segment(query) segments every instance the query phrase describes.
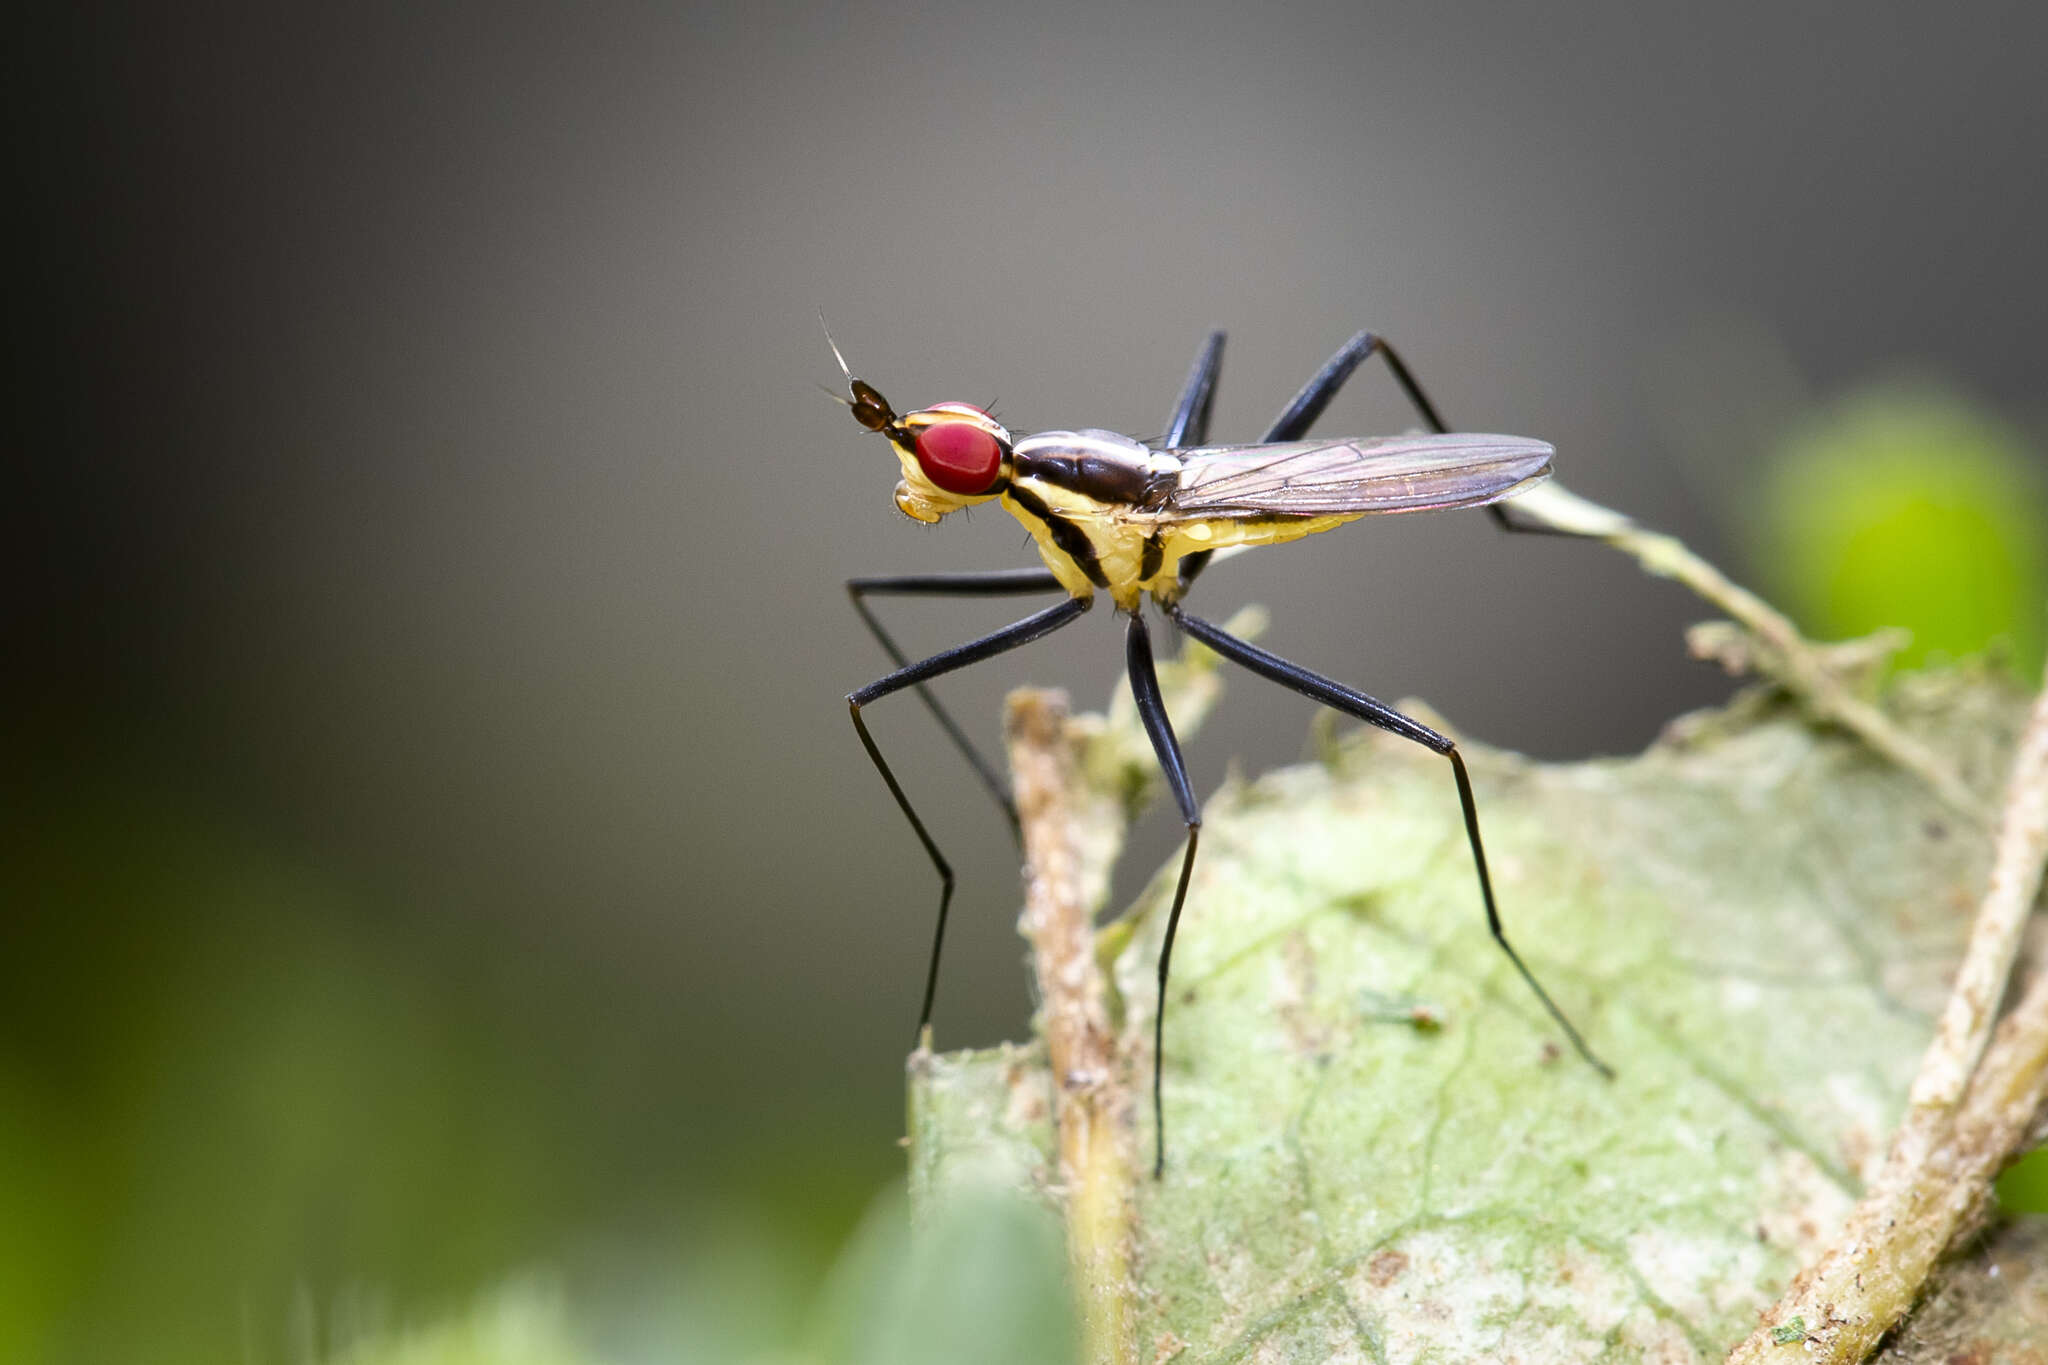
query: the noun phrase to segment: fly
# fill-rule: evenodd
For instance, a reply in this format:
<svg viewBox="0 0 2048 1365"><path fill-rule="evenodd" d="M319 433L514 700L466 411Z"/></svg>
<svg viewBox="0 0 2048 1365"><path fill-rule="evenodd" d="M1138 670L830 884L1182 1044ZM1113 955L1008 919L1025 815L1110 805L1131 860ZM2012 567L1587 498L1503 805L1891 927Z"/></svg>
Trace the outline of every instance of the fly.
<svg viewBox="0 0 2048 1365"><path fill-rule="evenodd" d="M853 579L847 585L854 607L898 668L846 698L857 736L941 878L941 893L919 1020L920 1037L930 1021L955 875L871 736L861 710L891 693L914 688L1017 830L1017 812L995 771L925 686L929 680L1037 640L1086 614L1100 593L1126 618L1126 663L1136 707L1186 828L1186 844L1158 958L1152 1091L1155 1126L1155 1178L1163 1171L1165 1145L1161 1077L1170 960L1199 842L1201 815L1159 688L1143 605L1147 596L1173 626L1232 662L1325 706L1428 748L1449 760L1491 937L1583 1059L1611 1077L1505 936L1488 870L1471 782L1454 741L1372 697L1286 660L1187 612L1182 599L1215 552L1295 540L1368 515L1484 507L1505 530L1540 531L1508 518L1501 503L1550 476L1553 448L1523 437L1450 432L1395 351L1370 331L1353 336L1300 391L1255 445L1204 445L1225 336L1215 331L1202 347L1160 439L1148 442L1101 430L1049 431L1018 438L979 407L950 401L899 415L873 386L853 376L833 346L848 383L847 404L863 429L886 436L900 463L895 503L906 516L930 524L959 509L995 500L1027 529L1045 567ZM1060 602L977 639L913 663L898 649L865 601L879 595L982 597L1060 594ZM1430 431L1429 435L1307 440L1306 433L1354 369L1378 353Z"/></svg>

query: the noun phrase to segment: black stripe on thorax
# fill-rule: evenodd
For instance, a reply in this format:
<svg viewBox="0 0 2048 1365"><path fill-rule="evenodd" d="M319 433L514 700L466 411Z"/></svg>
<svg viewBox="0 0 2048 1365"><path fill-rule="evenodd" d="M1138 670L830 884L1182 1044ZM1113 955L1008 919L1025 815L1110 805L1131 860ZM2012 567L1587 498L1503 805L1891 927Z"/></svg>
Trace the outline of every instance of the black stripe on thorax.
<svg viewBox="0 0 2048 1365"><path fill-rule="evenodd" d="M1008 495L1018 506L1044 523L1055 545L1079 566L1088 579L1098 587L1107 588L1108 582L1099 562L1093 542L1080 527L1056 513L1035 493L1012 481L1007 490Z"/></svg>
<svg viewBox="0 0 2048 1365"><path fill-rule="evenodd" d="M1155 496L1163 483L1170 484L1174 476L1155 473L1121 451L1101 454L1072 449L1031 449L1017 460L1016 476L1032 478L1101 503L1129 507L1147 505Z"/></svg>
<svg viewBox="0 0 2048 1365"><path fill-rule="evenodd" d="M1163 558L1163 545L1159 532L1155 531L1147 536L1143 546L1138 581L1142 583L1149 581L1160 569Z"/></svg>

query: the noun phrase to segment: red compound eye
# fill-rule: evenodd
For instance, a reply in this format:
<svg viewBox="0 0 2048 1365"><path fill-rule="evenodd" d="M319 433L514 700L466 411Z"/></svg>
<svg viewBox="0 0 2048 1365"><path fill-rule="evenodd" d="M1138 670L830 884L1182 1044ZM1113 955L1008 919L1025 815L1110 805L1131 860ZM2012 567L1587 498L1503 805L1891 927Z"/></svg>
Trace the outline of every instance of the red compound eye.
<svg viewBox="0 0 2048 1365"><path fill-rule="evenodd" d="M923 428L916 437L915 450L919 465L927 479L942 490L961 495L977 495L987 492L997 479L1003 454L1001 443L984 428L969 422L945 422Z"/></svg>

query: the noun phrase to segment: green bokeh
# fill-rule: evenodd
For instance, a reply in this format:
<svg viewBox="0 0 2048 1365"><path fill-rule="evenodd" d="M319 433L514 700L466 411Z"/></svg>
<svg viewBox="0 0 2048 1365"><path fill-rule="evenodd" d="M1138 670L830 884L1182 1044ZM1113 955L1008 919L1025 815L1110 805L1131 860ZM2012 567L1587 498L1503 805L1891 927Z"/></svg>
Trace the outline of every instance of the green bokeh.
<svg viewBox="0 0 2048 1365"><path fill-rule="evenodd" d="M1895 625L1911 629L1914 642L1898 662L1907 666L2002 648L2024 677L2038 677L2048 625L2048 518L2040 460L2018 433L1952 392L1934 386L1869 387L1810 417L1784 437L1761 493L1751 546L1771 596L1817 636L1840 639Z"/></svg>
<svg viewBox="0 0 2048 1365"><path fill-rule="evenodd" d="M565 1322L617 1318L672 1359L762 1360L794 1345L825 1269L895 1156L849 1143L823 1091L814 1108L785 1116L757 1095L736 1118L703 1099L724 1081L659 1037L662 1066L642 1066L630 1028L685 1028L604 980L609 1010L549 953L472 935L464 921L383 903L282 852L241 823L129 773L85 764L69 770L12 752L25 801L0 786L0 808L16 841L0 872L9 938L0 955L0 1361L59 1365L145 1357L168 1365L235 1360L564 1360ZM558 1272L559 1294L520 1281L469 1311L476 1290L535 1270ZM630 1083L604 1084L611 1065Z"/></svg>

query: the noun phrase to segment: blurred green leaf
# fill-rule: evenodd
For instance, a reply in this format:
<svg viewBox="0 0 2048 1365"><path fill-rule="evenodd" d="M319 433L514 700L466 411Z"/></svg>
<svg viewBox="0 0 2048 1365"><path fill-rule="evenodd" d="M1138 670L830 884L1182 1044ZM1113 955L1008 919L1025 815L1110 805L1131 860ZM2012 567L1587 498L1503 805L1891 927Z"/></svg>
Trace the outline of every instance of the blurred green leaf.
<svg viewBox="0 0 2048 1365"><path fill-rule="evenodd" d="M904 1195L899 1187L873 1208L835 1271L821 1305L815 1359L836 1365L1057 1365L1077 1359L1078 1335L1067 1285L1061 1225L1048 1208L1016 1191L986 1187L959 1192L912 1234Z"/></svg>
<svg viewBox="0 0 2048 1365"><path fill-rule="evenodd" d="M610 1349L589 1344L575 1331L559 1291L538 1281L513 1281L463 1314L411 1330L365 1333L327 1365L592 1365L619 1359L688 1361L692 1365L1067 1365L1078 1358L1059 1221L1039 1202L1001 1187L963 1190L913 1234L901 1183L878 1196L806 1312L805 1296L792 1281L764 1265L761 1254L775 1250L752 1229L737 1225L724 1228L733 1263L707 1278L703 1264L687 1267L683 1292L663 1291L664 1304L624 1308L626 1320L653 1312L654 1334L636 1333L630 1320L609 1322ZM762 1315L773 1315L782 1332L762 1332ZM619 1345L621 1333L638 1344Z"/></svg>
<svg viewBox="0 0 2048 1365"><path fill-rule="evenodd" d="M482 1301L468 1314L418 1330L376 1336L333 1358L332 1365L591 1365L591 1359L574 1343L559 1294L532 1283L515 1283Z"/></svg>
<svg viewBox="0 0 2048 1365"><path fill-rule="evenodd" d="M2048 502L2044 502L2040 460L2019 434L1961 397L1937 387L1895 385L1863 389L1786 435L1763 488L1752 548L1772 593L1810 633L1829 638L1855 637L1886 626L1906 626L1915 638L1901 665L1972 655L2004 640L2022 676L2037 676L2048 631Z"/></svg>
<svg viewBox="0 0 2048 1365"><path fill-rule="evenodd" d="M2029 1152L2008 1169L1998 1180L1995 1188L2001 1208L2010 1213L2048 1214L2048 1147L2042 1147Z"/></svg>

